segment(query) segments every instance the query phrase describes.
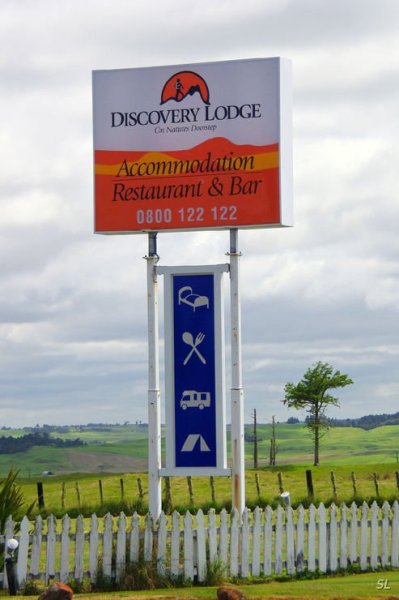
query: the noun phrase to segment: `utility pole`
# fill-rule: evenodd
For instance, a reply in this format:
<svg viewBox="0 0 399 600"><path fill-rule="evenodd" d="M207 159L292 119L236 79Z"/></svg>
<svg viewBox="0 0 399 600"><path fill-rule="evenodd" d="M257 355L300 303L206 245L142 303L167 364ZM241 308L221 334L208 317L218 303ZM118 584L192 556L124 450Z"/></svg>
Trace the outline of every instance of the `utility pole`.
<svg viewBox="0 0 399 600"><path fill-rule="evenodd" d="M258 448L257 427L257 414L256 409L254 409L253 414L254 425L253 428L253 457L254 469L258 469Z"/></svg>
<svg viewBox="0 0 399 600"><path fill-rule="evenodd" d="M276 443L275 422L275 416L273 416L272 419L272 436L270 442L270 450L269 465L271 466L275 466L276 464L276 459L277 447Z"/></svg>

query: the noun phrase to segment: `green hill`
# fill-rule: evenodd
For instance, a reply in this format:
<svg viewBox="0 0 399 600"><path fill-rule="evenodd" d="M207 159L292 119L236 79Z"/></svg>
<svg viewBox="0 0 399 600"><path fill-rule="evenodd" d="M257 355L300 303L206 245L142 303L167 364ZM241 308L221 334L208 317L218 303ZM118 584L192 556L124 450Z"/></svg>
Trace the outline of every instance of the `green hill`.
<svg viewBox="0 0 399 600"><path fill-rule="evenodd" d="M77 447L60 447L32 446L28 451L11 454L0 454L0 474L6 474L11 465L20 470L21 477L39 476L45 471L51 471L57 474L77 473L120 472L141 472L146 470L147 462L147 425L121 425L63 427L46 430L51 437L71 441L79 438L86 445ZM332 427L321 440L321 465L332 465L392 464L399 462L399 425L389 425L368 430L354 427ZM303 423L276 423L277 465L312 465L312 441L308 431ZM266 466L268 462L271 433L271 425L258 425L258 454L259 466ZM4 437L8 436L21 437L27 434L27 430L8 430L0 430L0 436ZM246 460L249 467L253 465L253 442L246 441ZM246 425L246 437L251 438L252 426Z"/></svg>

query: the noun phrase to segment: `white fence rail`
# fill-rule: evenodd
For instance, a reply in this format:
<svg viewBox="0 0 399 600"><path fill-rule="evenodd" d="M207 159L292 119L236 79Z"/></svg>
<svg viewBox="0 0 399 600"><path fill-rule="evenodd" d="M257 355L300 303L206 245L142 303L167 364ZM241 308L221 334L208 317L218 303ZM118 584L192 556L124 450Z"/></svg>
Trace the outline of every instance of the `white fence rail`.
<svg viewBox="0 0 399 600"><path fill-rule="evenodd" d="M157 523L151 517L125 516L122 512L117 519L108 514L102 520L93 515L90 519L65 517L57 521L53 515L44 520L39 516L32 523L25 516L16 532L11 518L7 521L5 533L0 539L0 547L12 536L19 540L17 571L20 586L29 578L40 579L48 582L52 577L65 582L72 579L81 581L87 576L94 582L101 567L102 576L120 579L128 562L145 561L155 563L159 573L175 577L182 575L189 580L205 581L208 567L217 562L225 566L226 575L242 577L288 573L293 575L304 570L325 572L346 569L351 565L359 565L361 570L384 568L399 568L399 505L396 500L392 505L385 502L381 508L374 502L370 507L365 503L359 508L354 503L349 507L332 505L327 509L322 505L296 509L288 508L244 510L241 520L236 512L229 514L223 509L218 515L211 509L206 516L200 509L194 516L188 512L183 516L175 512L168 518L162 513ZM7 587L7 580L3 572L2 582Z"/></svg>

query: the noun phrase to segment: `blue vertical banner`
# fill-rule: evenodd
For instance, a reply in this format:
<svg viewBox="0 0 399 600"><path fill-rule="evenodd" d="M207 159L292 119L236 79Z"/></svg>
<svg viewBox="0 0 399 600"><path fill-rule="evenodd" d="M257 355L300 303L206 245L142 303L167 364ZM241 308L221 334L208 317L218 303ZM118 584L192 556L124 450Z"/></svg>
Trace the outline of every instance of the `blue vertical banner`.
<svg viewBox="0 0 399 600"><path fill-rule="evenodd" d="M214 274L198 274L196 275L173 275L174 363L175 458L176 467L217 467L216 450L215 337Z"/></svg>
<svg viewBox="0 0 399 600"><path fill-rule="evenodd" d="M230 473L226 466L225 381L224 368L224 335L222 299L222 274L228 270L228 265L211 265L198 267L158 267L158 272L165 275L165 338L166 426L166 467L163 474L217 474L226 475Z"/></svg>

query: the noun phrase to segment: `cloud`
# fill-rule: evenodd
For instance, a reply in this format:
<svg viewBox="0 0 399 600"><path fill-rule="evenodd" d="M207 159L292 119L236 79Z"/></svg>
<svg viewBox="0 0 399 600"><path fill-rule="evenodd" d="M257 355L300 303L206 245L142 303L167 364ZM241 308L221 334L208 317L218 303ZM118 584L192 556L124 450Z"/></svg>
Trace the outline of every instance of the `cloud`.
<svg viewBox="0 0 399 600"><path fill-rule="evenodd" d="M269 420L272 413L283 419L290 415L281 402L283 384L300 378L313 361L325 360L354 377L355 385L345 390L339 416L360 416L364 413L397 411L397 354L399 293L397 224L399 218L397 165L398 43L399 4L394 0L321 2L317 0L260 0L187 3L182 0L166 0L149 11L147 2L123 0L55 3L48 0L3 0L0 7L0 162L0 352L0 402L3 424L22 424L146 419L147 370L146 361L146 236L101 236L93 234L92 129L91 70L280 55L292 58L294 79L294 229L240 231L244 376L247 419L255 406ZM228 262L229 232L207 232L158 234L158 250L163 265ZM160 332L163 336L162 281L160 277Z"/></svg>

